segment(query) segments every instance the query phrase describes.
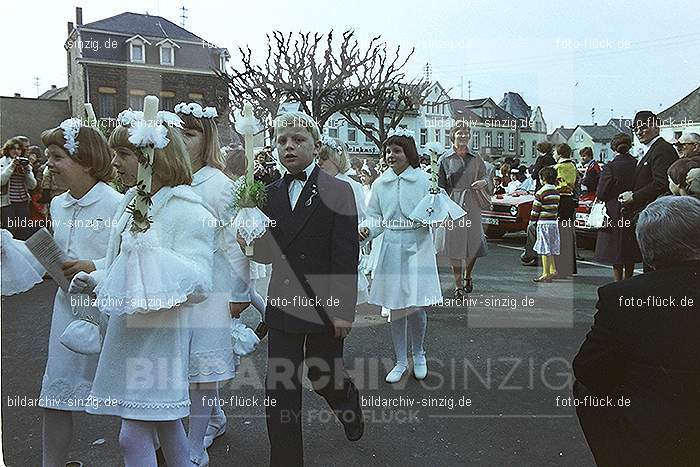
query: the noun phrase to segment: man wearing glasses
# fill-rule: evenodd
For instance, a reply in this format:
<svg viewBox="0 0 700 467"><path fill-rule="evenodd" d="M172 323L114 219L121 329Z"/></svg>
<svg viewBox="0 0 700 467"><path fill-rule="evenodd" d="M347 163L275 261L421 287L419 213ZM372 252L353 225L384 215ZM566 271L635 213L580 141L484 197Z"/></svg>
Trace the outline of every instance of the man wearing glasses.
<svg viewBox="0 0 700 467"><path fill-rule="evenodd" d="M680 158L700 157L700 135L696 133L687 133L682 135L674 145L678 152Z"/></svg>

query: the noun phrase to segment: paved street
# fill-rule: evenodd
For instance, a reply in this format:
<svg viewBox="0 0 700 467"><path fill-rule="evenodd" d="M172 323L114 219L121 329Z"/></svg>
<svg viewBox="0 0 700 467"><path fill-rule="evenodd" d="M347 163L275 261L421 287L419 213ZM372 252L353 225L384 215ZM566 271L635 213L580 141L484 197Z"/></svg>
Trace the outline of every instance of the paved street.
<svg viewBox="0 0 700 467"><path fill-rule="evenodd" d="M384 383L385 372L393 366L389 326L375 307L363 307L346 345L346 359L364 398L366 429L363 439L353 445L345 440L340 424L325 410L325 403L311 391L304 392L306 465L552 465L585 466L594 465L572 407L563 407L556 401L570 396L570 363L592 322L597 287L609 281L610 269L589 263L579 263L579 275L573 280L537 285L532 282L539 269L521 266L518 257L524 236L489 242L489 255L477 262L473 293L467 305L437 307L429 312L426 344L430 374L422 383L410 377L393 386ZM2 427L5 464L12 466L40 466L41 452L41 409L30 407L7 407L7 401L18 396L36 400L45 364L54 282L46 281L25 294L2 299ZM267 465L268 445L265 427L262 384L266 362L266 346L261 346L252 357L244 359L237 377L220 392L229 418L227 433L210 448L211 465ZM71 457L82 460L86 466L122 465L117 439L118 419L83 415L76 416L76 434ZM449 270L442 268L443 293L449 298L453 286ZM251 326L258 320L257 311L247 310L244 317ZM590 258L591 250L580 251Z"/></svg>

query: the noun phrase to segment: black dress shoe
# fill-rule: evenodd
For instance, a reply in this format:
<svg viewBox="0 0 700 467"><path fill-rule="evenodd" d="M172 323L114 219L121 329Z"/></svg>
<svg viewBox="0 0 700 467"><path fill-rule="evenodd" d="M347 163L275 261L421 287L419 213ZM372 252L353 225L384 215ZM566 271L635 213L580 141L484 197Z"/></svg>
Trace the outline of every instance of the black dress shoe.
<svg viewBox="0 0 700 467"><path fill-rule="evenodd" d="M350 441L358 441L363 436L364 430L364 423L363 416L359 400L359 391L355 390L353 409L338 413L340 422L343 425L346 437Z"/></svg>
<svg viewBox="0 0 700 467"><path fill-rule="evenodd" d="M269 328L265 322L261 321L256 328L254 332L258 337L261 341L267 336Z"/></svg>
<svg viewBox="0 0 700 467"><path fill-rule="evenodd" d="M361 438L365 431L365 422L359 404L355 410L345 412L345 414L352 414L352 417L348 415L347 416L341 415L340 423L342 423L345 430L345 437L350 441L356 441ZM351 420L346 420L346 418L351 418Z"/></svg>

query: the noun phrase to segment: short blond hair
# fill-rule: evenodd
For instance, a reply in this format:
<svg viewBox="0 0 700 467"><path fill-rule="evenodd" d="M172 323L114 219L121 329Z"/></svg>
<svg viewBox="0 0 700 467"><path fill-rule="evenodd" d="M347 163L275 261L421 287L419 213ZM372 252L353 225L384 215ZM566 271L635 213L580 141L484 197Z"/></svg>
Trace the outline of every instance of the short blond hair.
<svg viewBox="0 0 700 467"><path fill-rule="evenodd" d="M278 128L283 128L287 127L296 128L302 128L308 131L311 135L314 141L317 142L320 140L320 130L315 120L308 115L302 112L294 111L296 112L290 112L284 113L276 117L273 123L273 129L276 134Z"/></svg>
<svg viewBox="0 0 700 467"><path fill-rule="evenodd" d="M190 162L185 145L179 130L165 125L169 142L164 149L155 149L154 154L153 173L157 175L161 183L166 186L189 185L192 183L192 171ZM111 134L109 140L109 145L115 150L121 147L129 149L137 155L140 159L143 155L140 149L132 144L128 139L129 138L128 127L119 125Z"/></svg>
<svg viewBox="0 0 700 467"><path fill-rule="evenodd" d="M334 164L340 173L346 173L350 168L350 164L345 144L337 139L332 139L335 141L337 149L325 144L322 145L318 156L320 160L327 160Z"/></svg>
<svg viewBox="0 0 700 467"><path fill-rule="evenodd" d="M78 146L75 154L70 155L64 147L66 142L63 129L59 127L46 130L41 134L41 139L44 146L56 145L68 154L70 158L79 164L90 169L89 174L99 181L108 182L113 179L114 171L111 164L112 156L112 152L107 141L100 131L90 126L81 126L78 132L76 139Z"/></svg>

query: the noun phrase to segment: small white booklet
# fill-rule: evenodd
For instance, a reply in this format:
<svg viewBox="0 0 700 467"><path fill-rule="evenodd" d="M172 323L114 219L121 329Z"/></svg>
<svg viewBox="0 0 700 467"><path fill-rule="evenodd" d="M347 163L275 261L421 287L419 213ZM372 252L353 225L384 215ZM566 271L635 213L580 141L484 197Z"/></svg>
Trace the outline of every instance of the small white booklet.
<svg viewBox="0 0 700 467"><path fill-rule="evenodd" d="M25 245L34 256L61 288L64 292L68 292L69 282L62 272L62 264L68 260L67 256L59 247L54 240L51 234L46 228L42 228L25 241Z"/></svg>

